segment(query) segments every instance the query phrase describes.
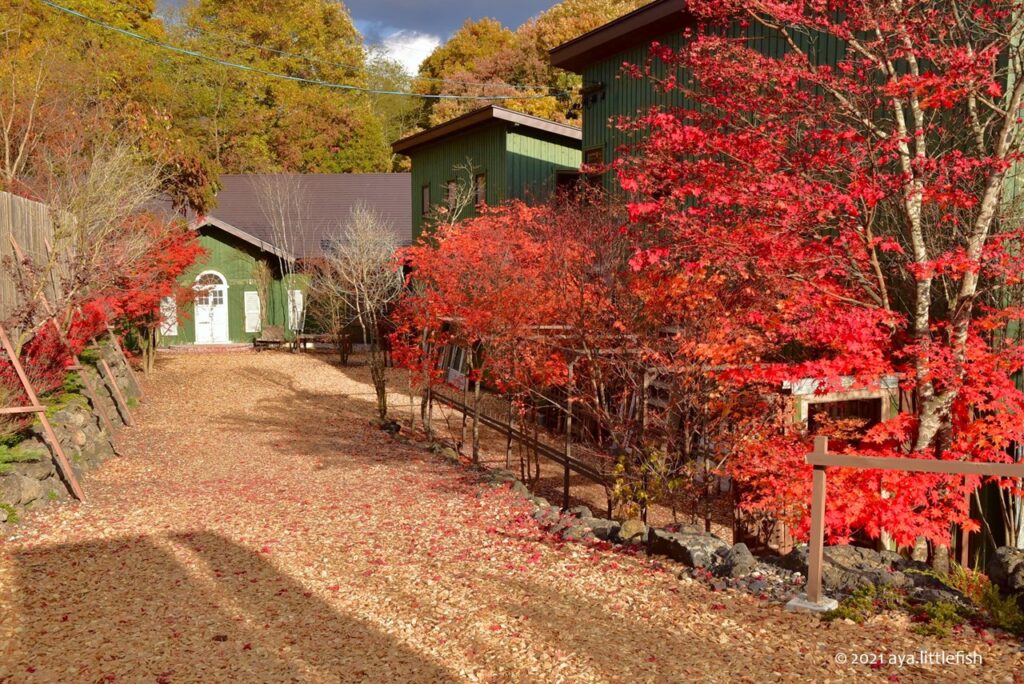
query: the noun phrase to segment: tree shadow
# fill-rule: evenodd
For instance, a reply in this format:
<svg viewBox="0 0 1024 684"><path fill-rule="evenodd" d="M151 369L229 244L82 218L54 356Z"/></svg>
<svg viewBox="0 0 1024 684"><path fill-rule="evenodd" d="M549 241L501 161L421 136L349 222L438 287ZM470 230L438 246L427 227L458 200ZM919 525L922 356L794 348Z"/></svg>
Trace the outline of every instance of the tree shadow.
<svg viewBox="0 0 1024 684"><path fill-rule="evenodd" d="M632 615L618 613L610 608L608 598L588 595L568 584L566 590L506 575L492 574L488 579L492 580L496 596L530 595L529 603L499 599L500 609L529 627L531 639L546 643L550 649L574 654L607 681L638 681L663 682L708 681L709 674L714 673L714 681L757 681L755 670L771 669L766 661L754 665L747 656L738 655L734 646L698 634L687 627L687 622L699 616L679 614L677 623L671 628L644 617L642 611L631 611ZM765 614L765 626L770 625L773 616ZM704 620L721 620L720 616L703 616ZM630 679L623 678L622 672L630 672Z"/></svg>
<svg viewBox="0 0 1024 684"><path fill-rule="evenodd" d="M364 620L338 612L308 588L282 573L263 557L214 533L199 532L160 538L143 536L35 549L14 554L10 602L0 623L0 649L12 681L296 681L389 682L396 681L453 682L454 676Z"/></svg>

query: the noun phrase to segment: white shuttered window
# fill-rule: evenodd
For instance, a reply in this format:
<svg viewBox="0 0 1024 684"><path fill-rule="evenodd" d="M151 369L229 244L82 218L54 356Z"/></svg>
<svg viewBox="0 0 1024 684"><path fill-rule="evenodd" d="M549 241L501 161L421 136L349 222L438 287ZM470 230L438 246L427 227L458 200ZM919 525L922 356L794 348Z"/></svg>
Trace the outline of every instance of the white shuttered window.
<svg viewBox="0 0 1024 684"><path fill-rule="evenodd" d="M244 298L245 328L245 333L255 333L261 331L261 305L258 292L254 291L244 291Z"/></svg>

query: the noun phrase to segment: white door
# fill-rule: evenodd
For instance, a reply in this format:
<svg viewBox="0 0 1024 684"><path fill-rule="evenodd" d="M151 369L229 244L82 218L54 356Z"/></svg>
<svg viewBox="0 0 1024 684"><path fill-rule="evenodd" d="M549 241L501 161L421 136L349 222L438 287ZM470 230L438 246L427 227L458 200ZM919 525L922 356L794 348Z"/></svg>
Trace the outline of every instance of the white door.
<svg viewBox="0 0 1024 684"><path fill-rule="evenodd" d="M196 344L217 344L229 342L229 336L227 294L227 287L226 280L217 272L205 272L198 277L194 287L196 291L195 306L195 318Z"/></svg>

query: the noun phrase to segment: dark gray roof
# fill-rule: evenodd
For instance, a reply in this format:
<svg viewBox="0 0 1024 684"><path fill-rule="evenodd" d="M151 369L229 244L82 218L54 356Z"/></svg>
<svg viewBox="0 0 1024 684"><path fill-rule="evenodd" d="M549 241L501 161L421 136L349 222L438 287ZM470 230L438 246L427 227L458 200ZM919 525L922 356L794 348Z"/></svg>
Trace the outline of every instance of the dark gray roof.
<svg viewBox="0 0 1024 684"><path fill-rule="evenodd" d="M375 173L371 174L286 174L264 175L220 175L221 190L217 193L216 206L208 212L208 216L252 236L256 241L268 243L299 258L319 257L323 245L339 232L339 226L350 216L352 209L361 203L377 212L389 225L399 245L410 245L412 232L411 177L408 173ZM272 197L279 195L297 197L302 208L296 209L293 201L282 202L291 228L285 244L278 244L270 217L274 213Z"/></svg>

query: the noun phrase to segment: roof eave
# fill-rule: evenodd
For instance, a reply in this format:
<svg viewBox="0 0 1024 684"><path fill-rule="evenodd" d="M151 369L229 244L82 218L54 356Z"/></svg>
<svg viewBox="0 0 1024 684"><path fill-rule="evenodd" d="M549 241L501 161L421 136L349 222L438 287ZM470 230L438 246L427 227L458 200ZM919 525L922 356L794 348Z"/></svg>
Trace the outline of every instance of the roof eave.
<svg viewBox="0 0 1024 684"><path fill-rule="evenodd" d="M578 142L582 140L582 131L575 127L492 105L488 105L423 131L394 142L391 147L395 153L406 154L414 149L443 139L493 121L502 121L520 125Z"/></svg>
<svg viewBox="0 0 1024 684"><path fill-rule="evenodd" d="M191 230L196 231L205 226L213 226L256 247L261 250L272 254L280 258L290 262L296 261L296 257L288 252L262 240L253 235L226 222L211 216L204 216L193 220L189 226Z"/></svg>
<svg viewBox="0 0 1024 684"><path fill-rule="evenodd" d="M651 3L565 43L549 50L552 66L580 74L585 67L597 60L614 54L677 28L682 28L695 20L687 10L687 0L657 0Z"/></svg>

